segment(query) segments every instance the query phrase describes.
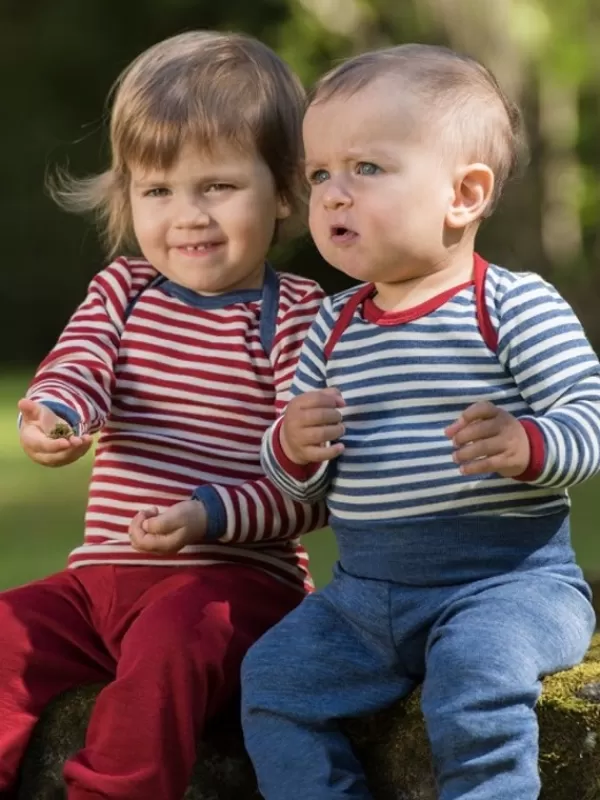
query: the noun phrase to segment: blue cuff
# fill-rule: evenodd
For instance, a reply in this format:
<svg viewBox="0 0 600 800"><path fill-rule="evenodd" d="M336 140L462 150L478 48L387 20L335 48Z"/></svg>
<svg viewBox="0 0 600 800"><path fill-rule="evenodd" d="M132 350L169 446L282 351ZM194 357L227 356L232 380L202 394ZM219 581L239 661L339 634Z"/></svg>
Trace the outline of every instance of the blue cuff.
<svg viewBox="0 0 600 800"><path fill-rule="evenodd" d="M213 486L207 484L199 487L192 494L193 499L202 502L206 510L207 520L207 527L205 533L205 541L215 541L225 534L227 526L227 518L224 505L218 493Z"/></svg>
<svg viewBox="0 0 600 800"><path fill-rule="evenodd" d="M40 403L48 408L70 425L70 426L76 433L80 433L81 419L78 413L74 411L68 406L58 402L41 400Z"/></svg>
<svg viewBox="0 0 600 800"><path fill-rule="evenodd" d="M78 414L69 407L61 403L53 401L47 401L41 400L40 404L45 406L66 422L68 423L75 433L80 434L81 432L81 419ZM17 424L19 429L22 423L22 414L19 414Z"/></svg>

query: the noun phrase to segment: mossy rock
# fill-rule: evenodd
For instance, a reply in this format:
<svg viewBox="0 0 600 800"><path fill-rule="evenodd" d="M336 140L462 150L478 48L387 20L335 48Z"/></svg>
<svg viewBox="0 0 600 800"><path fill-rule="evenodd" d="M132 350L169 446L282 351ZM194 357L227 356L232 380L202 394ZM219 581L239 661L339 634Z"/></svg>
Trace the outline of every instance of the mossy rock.
<svg viewBox="0 0 600 800"><path fill-rule="evenodd" d="M65 761L83 746L87 724L101 685L80 687L59 696L50 703L36 726L22 765L18 795L18 800L65 800L62 772ZM199 747L196 766L191 784L186 793L184 800L260 800L252 767L245 752L238 718L233 713L226 714L218 726L214 726Z"/></svg>
<svg viewBox="0 0 600 800"><path fill-rule="evenodd" d="M600 634L595 637L584 663L568 671L546 678L538 709L541 751L540 764L543 787L540 800L600 800ZM365 766L375 800L437 800L423 720L419 707L419 693L415 692L410 698L391 709L364 720L348 722L347 730ZM82 746L86 726L99 687L84 687L60 696L50 704L35 730L23 764L19 800L64 800L61 773L65 759ZM245 754L238 725L233 717L227 717L218 728L213 729L199 748L196 770L184 800L258 800L253 771Z"/></svg>
<svg viewBox="0 0 600 800"><path fill-rule="evenodd" d="M540 731L540 768L542 779L541 800L600 800L600 633L594 639L583 664L569 670L546 678L543 683L543 691L537 709ZM352 721L347 727L357 752L365 766L373 796L378 800L437 800L424 722L419 706L420 692L416 691L404 702L367 720Z"/></svg>

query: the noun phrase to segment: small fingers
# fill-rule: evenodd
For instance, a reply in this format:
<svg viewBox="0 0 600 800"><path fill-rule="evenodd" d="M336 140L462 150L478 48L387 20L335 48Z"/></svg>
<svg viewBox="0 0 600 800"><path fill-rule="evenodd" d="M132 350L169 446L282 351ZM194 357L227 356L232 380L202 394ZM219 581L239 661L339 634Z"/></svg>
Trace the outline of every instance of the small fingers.
<svg viewBox="0 0 600 800"><path fill-rule="evenodd" d="M167 535L155 535L144 532L144 535L140 537L130 537L132 545L135 549L144 552L159 554L178 552L184 545L184 541L180 530Z"/></svg>
<svg viewBox="0 0 600 800"><path fill-rule="evenodd" d="M451 439L460 431L464 428L467 424L461 416L456 421L446 428L444 432L447 437Z"/></svg>
<svg viewBox="0 0 600 800"><path fill-rule="evenodd" d="M326 442L332 442L339 439L343 436L345 430L343 425L339 424L335 425L307 428L303 428L296 438L300 441L301 446L316 445L321 445Z"/></svg>
<svg viewBox="0 0 600 800"><path fill-rule="evenodd" d="M155 517L158 513L157 507L151 507L137 512L131 521L129 527L129 535L132 546L136 549L144 551L148 551L153 549L154 537L145 530L149 520Z"/></svg>
<svg viewBox="0 0 600 800"><path fill-rule="evenodd" d="M64 440L53 440L51 446L43 445L39 446L35 443L31 444L26 441L22 441L22 445L25 452L32 460L41 465L51 467L58 467L67 465L82 457L89 448L89 446L77 448L73 448Z"/></svg>
<svg viewBox="0 0 600 800"><path fill-rule="evenodd" d="M312 408L340 408L346 405L339 390L335 388L331 387L326 389L308 392L294 398L289 404L304 410Z"/></svg>
<svg viewBox="0 0 600 800"><path fill-rule="evenodd" d="M468 444L456 450L453 455L453 460L458 464L465 464L474 460L499 455L503 453L505 449L503 442L496 438L490 438L477 441Z"/></svg>
<svg viewBox="0 0 600 800"><path fill-rule="evenodd" d="M38 403L27 398L22 398L17 402L18 409L22 416L23 424L28 424L38 419L40 414L40 407Z"/></svg>
<svg viewBox="0 0 600 800"><path fill-rule="evenodd" d="M460 447L469 443L484 440L489 440L498 435L500 427L498 423L498 418L492 419L480 420L465 424L452 438L453 443L456 447Z"/></svg>
<svg viewBox="0 0 600 800"><path fill-rule="evenodd" d="M144 512L140 511L134 516L129 525L128 532L131 541L134 546L139 541L142 539L145 533L143 529L142 524L145 518Z"/></svg>
<svg viewBox="0 0 600 800"><path fill-rule="evenodd" d="M482 401L473 404L466 409L455 422L446 428L445 433L449 438L453 438L458 432L463 430L470 423L480 420L492 419L498 415L499 409L490 402L486 401Z"/></svg>
<svg viewBox="0 0 600 800"><path fill-rule="evenodd" d="M180 526L180 522L173 519L171 514L165 512L151 518L147 518L142 524L143 529L147 535L155 537L162 537L167 536L174 532Z"/></svg>
<svg viewBox="0 0 600 800"><path fill-rule="evenodd" d="M489 473L497 473L505 477L514 477L520 475L524 470L524 466L514 463L512 459L502 453L500 454L478 459L465 464L461 465L460 470L462 475L475 475Z"/></svg>
<svg viewBox="0 0 600 800"><path fill-rule="evenodd" d="M479 459L460 465L460 470L461 474L466 476L490 473L496 471L492 465L492 458L481 458Z"/></svg>
<svg viewBox="0 0 600 800"><path fill-rule="evenodd" d="M305 409L301 413L299 421L303 427L312 427L332 425L341 425L343 420L343 415L340 409L336 407L331 407L327 408L321 407Z"/></svg>
<svg viewBox="0 0 600 800"><path fill-rule="evenodd" d="M58 441L67 441L70 446L76 448L85 447L89 447L93 441L93 437L89 434L84 434L82 435L73 435L67 438L64 438Z"/></svg>
<svg viewBox="0 0 600 800"><path fill-rule="evenodd" d="M346 406L345 402L341 392L338 388L334 387L329 387L322 391L328 396L334 399L336 407L341 408Z"/></svg>
<svg viewBox="0 0 600 800"><path fill-rule="evenodd" d="M36 455L52 455L64 452L69 450L71 446L68 440L63 438L52 440L40 433L40 435L23 433L22 438L22 443L25 449Z"/></svg>
<svg viewBox="0 0 600 800"><path fill-rule="evenodd" d="M338 457L344 450L344 446L342 443L311 445L302 449L306 460L311 463L317 463L334 459Z"/></svg>
<svg viewBox="0 0 600 800"><path fill-rule="evenodd" d="M480 419L490 419L498 414L499 410L494 404L488 401L479 401L468 407L461 415L464 421L468 423Z"/></svg>

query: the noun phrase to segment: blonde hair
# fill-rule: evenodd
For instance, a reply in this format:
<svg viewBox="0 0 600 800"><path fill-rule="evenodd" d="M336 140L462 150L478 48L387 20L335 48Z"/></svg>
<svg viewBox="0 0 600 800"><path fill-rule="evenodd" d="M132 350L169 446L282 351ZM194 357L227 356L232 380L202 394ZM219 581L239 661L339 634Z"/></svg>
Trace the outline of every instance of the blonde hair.
<svg viewBox="0 0 600 800"><path fill-rule="evenodd" d="M240 34L193 30L161 41L138 56L119 76L109 94L113 99L110 120L111 165L105 172L80 179L58 170L48 183L53 198L66 210L95 213L110 256L124 247L137 247L133 230L129 197L130 165L168 170L173 165L183 144L192 141L209 152L221 143L229 144L244 152L256 153L270 168L278 195L297 212L302 194L301 161L301 128L306 96L300 82L288 67L270 48L253 38Z"/></svg>
<svg viewBox="0 0 600 800"><path fill-rule="evenodd" d="M399 91L409 91L423 101L424 120L437 122L436 132L455 153L459 151L469 159L487 164L495 175L494 193L484 215L489 216L497 205L506 182L518 173L521 166L526 160L527 150L521 114L518 106L508 99L492 73L475 59L443 47L423 44L406 44L362 54L348 60L326 73L317 83L309 95L309 104L315 104L339 96L348 97L384 76L397 75L400 80Z"/></svg>

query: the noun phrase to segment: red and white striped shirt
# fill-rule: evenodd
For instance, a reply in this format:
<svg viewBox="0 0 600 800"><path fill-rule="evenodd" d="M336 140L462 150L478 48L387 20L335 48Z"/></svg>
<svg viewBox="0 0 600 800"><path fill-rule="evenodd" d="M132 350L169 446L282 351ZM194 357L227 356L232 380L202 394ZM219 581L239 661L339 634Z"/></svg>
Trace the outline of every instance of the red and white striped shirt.
<svg viewBox="0 0 600 800"><path fill-rule="evenodd" d="M266 268L263 288L206 298L160 277L146 260L118 258L91 281L86 298L77 309L51 352L40 365L27 397L46 404L81 431L100 432L93 465L85 523L84 543L70 554L69 567L102 564L208 565L222 562L252 564L300 588L310 588L306 554L297 537L325 524L325 506L301 504L284 496L262 472L259 457L262 435L285 407L301 346L323 298L322 289L313 281ZM128 527L137 510L153 505L162 510L192 495L203 501L208 512L207 540L170 555L157 556L136 552L129 543Z"/></svg>

